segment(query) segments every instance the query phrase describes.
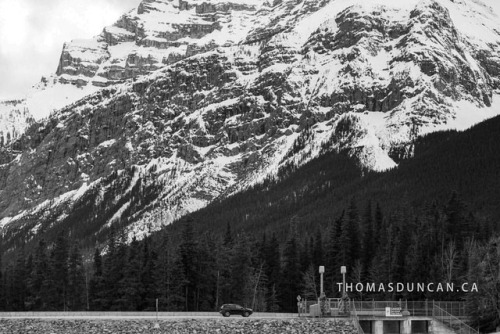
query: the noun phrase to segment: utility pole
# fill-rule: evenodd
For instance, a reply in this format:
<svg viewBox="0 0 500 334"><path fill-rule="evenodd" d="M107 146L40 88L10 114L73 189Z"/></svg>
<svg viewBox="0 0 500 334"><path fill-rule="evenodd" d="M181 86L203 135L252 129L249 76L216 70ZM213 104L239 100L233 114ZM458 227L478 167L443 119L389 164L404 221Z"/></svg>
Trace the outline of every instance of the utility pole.
<svg viewBox="0 0 500 334"><path fill-rule="evenodd" d="M325 267L323 266L319 266L320 280L320 291L319 304L321 315L322 316L324 316L326 313L326 296L324 292L323 283L323 275L325 271Z"/></svg>
<svg viewBox="0 0 500 334"><path fill-rule="evenodd" d="M344 314L346 314L348 311L347 305L348 299L346 291L346 282L345 278L346 270L346 266L341 266L341 273L343 277L342 292L341 302L340 305L339 309L339 313Z"/></svg>
<svg viewBox="0 0 500 334"><path fill-rule="evenodd" d="M324 295L323 282L323 275L325 271L325 267L323 266L319 266L320 280L320 297L321 299Z"/></svg>
<svg viewBox="0 0 500 334"><path fill-rule="evenodd" d="M341 273L343 277L343 286L342 297L343 299L346 295L346 282L345 278L346 270L346 266L341 266Z"/></svg>

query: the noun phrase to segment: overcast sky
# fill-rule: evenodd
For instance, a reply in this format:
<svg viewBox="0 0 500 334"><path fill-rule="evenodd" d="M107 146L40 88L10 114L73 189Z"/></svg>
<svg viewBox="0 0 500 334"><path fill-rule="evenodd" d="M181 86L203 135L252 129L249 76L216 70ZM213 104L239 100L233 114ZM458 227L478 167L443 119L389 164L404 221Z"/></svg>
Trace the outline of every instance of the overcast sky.
<svg viewBox="0 0 500 334"><path fill-rule="evenodd" d="M64 42L80 38L90 38L100 33L105 26L113 24L121 15L139 4L141 0L0 0L0 99L21 96L44 75L52 74L56 71L59 58Z"/></svg>
<svg viewBox="0 0 500 334"><path fill-rule="evenodd" d="M0 0L0 99L23 96L31 86L37 83L43 75L48 75L56 71L60 54L64 42L80 38L90 38L100 33L104 27L113 23L124 13L138 6L141 0ZM500 13L500 0L483 0L495 8L497 13Z"/></svg>

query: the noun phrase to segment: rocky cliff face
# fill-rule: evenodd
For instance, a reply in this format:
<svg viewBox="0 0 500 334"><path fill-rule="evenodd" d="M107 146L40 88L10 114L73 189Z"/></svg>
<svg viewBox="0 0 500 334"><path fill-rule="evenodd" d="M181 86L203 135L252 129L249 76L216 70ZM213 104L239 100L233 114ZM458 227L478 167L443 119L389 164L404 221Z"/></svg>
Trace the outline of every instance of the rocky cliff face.
<svg viewBox="0 0 500 334"><path fill-rule="evenodd" d="M91 40L76 40L64 45L57 72L63 82L83 86L88 84L102 87L152 72L162 67L198 53L205 52L219 46L232 44L241 39L253 25L257 8L265 7L260 0L246 2L239 0L216 1L182 0L143 0L137 9L124 15L112 26L105 28L102 33Z"/></svg>
<svg viewBox="0 0 500 334"><path fill-rule="evenodd" d="M21 153L10 162L0 166L0 213L9 239L19 234L37 234L63 224L83 238L103 231L112 224L117 224L131 235L147 233L222 196L227 196L277 173L284 166L303 164L327 149L347 149L365 169L380 170L396 167L399 159L411 157L413 139L420 134L447 128L464 128L499 113L498 100L500 41L498 17L480 1L415 0L399 4L389 0L366 1L342 0L284 0L273 3L233 1L148 1L142 2L137 11L129 13L91 42L74 42L66 45L62 55L57 78L79 85L107 86L56 113L44 121L33 125L13 144Z"/></svg>
<svg viewBox="0 0 500 334"><path fill-rule="evenodd" d="M0 158L0 164L10 162L13 158L12 145L24 132L27 127L34 123L34 120L32 116L29 112L25 100L7 100L5 101L0 101L0 147L3 148L2 155Z"/></svg>

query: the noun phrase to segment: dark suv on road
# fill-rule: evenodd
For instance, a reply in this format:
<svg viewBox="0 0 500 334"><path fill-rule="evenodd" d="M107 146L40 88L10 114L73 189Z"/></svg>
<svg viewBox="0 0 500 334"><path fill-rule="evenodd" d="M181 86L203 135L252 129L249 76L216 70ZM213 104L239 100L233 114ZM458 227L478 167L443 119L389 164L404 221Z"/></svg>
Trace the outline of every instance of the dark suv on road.
<svg viewBox="0 0 500 334"><path fill-rule="evenodd" d="M229 317L231 315L242 315L240 316L246 317L250 316L253 312L253 310L248 308L245 308L239 305L235 304L223 304L221 307L219 312L225 317Z"/></svg>

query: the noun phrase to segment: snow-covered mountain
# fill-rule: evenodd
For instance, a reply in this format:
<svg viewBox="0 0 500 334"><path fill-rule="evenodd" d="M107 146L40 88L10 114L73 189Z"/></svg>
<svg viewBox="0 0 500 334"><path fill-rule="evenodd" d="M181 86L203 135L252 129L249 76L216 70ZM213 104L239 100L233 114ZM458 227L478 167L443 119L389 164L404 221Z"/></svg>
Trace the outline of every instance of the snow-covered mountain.
<svg viewBox="0 0 500 334"><path fill-rule="evenodd" d="M87 93L92 94L55 112L48 118L30 127L15 144L21 152L1 168L0 216L9 236L46 231L63 224L83 236L95 234L114 223L134 234L147 233L220 197L224 197L275 175L282 166L304 164L325 149L347 149L366 169L381 170L396 167L399 159L411 157L413 139L421 134L448 128L465 128L500 113L500 19L487 4L478 0L286 0L278 1L203 0L144 0L137 9L125 15L92 40L74 41L64 46L57 74L47 79L37 93L42 101L50 101L51 93L71 86L73 100Z"/></svg>

